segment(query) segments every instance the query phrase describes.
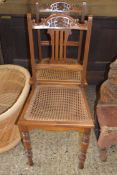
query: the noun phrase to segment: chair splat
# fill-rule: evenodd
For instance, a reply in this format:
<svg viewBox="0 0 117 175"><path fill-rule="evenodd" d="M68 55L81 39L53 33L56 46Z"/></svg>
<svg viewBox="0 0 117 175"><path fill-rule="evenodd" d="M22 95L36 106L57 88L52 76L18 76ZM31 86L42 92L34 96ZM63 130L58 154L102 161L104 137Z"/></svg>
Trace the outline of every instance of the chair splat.
<svg viewBox="0 0 117 175"><path fill-rule="evenodd" d="M51 42L52 52L51 61L49 62L54 63L65 63L67 62L66 57L66 50L68 38L71 33L71 30L48 30L48 34L49 33L51 37Z"/></svg>

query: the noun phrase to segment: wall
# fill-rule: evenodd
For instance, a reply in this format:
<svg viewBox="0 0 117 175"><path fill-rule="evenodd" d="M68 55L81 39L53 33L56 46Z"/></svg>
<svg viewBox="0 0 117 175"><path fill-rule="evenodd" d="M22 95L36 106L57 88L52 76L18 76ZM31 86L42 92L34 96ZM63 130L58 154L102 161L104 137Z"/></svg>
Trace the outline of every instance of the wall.
<svg viewBox="0 0 117 175"><path fill-rule="evenodd" d="M89 10L89 14L92 14L94 16L117 16L117 1L115 0L86 0L86 1L88 4ZM0 13L3 14L24 14L28 12L29 10L34 8L34 4L37 0L7 0L5 1L7 2L0 6ZM50 1L44 0L39 0L39 1L40 5L40 7L43 7L45 4L48 5L48 3L54 2L56 0L48 0ZM64 0L66 1L71 3L71 2L76 6L78 5L78 1L80 5L83 0L76 1L78 0Z"/></svg>

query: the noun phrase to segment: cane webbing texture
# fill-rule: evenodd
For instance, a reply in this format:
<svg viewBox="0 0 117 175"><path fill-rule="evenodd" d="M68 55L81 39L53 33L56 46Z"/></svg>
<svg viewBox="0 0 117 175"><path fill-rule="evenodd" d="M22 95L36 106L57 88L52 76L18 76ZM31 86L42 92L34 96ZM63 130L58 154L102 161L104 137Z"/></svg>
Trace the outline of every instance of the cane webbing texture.
<svg viewBox="0 0 117 175"><path fill-rule="evenodd" d="M78 63L76 59L72 58L66 58L66 63L69 64L77 64ZM46 58L42 59L40 63L44 64L48 64L51 63L51 59L49 58ZM58 59L57 63L60 64L61 64L61 60L59 61Z"/></svg>
<svg viewBox="0 0 117 175"><path fill-rule="evenodd" d="M52 80L57 81L75 81L79 83L81 83L81 72L82 74L81 70L74 70L59 68L41 68L37 70L37 80L47 80L54 81Z"/></svg>
<svg viewBox="0 0 117 175"><path fill-rule="evenodd" d="M52 86L48 86L40 85L41 86L37 86L30 102L27 110L24 116L24 118L27 120L42 121L50 121L77 122L85 122L89 120L90 118L89 114L88 114L87 110L81 89L78 87L67 87L55 86L57 87Z"/></svg>
<svg viewBox="0 0 117 175"><path fill-rule="evenodd" d="M1 68L0 71L0 83L1 81L0 86L0 114L1 114L7 110L15 103L22 91L25 84L25 78L24 74L19 71L19 70L7 68Z"/></svg>

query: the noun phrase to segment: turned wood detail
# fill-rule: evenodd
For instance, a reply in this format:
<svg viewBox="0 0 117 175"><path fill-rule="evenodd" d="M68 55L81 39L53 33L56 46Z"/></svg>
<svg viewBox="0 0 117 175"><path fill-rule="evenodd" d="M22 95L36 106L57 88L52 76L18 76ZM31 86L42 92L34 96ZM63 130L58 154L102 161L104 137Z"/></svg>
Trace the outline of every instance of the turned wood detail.
<svg viewBox="0 0 117 175"><path fill-rule="evenodd" d="M84 164L86 157L86 155L89 143L90 135L90 129L88 132L84 132L82 137L81 144L81 148L79 158L79 168L82 169L84 168Z"/></svg>
<svg viewBox="0 0 117 175"><path fill-rule="evenodd" d="M24 146L25 152L28 158L28 161L29 165L33 166L31 165L33 165L32 156L31 146L29 132L27 131L22 131L23 144Z"/></svg>

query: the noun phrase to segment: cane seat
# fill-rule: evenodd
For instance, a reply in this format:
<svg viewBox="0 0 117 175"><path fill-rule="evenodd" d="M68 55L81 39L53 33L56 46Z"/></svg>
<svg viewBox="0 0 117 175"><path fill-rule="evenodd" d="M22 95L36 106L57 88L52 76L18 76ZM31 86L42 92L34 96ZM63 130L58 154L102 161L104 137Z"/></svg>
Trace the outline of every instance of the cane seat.
<svg viewBox="0 0 117 175"><path fill-rule="evenodd" d="M72 124L77 125L79 125L81 122L84 126L91 122L90 120L91 120L90 116L85 105L83 94L81 88L73 87L64 87L51 85L51 86L42 85L40 86L36 86L36 88L32 97L26 113L23 117L27 120L41 121L48 122L64 122L68 123L72 122Z"/></svg>

